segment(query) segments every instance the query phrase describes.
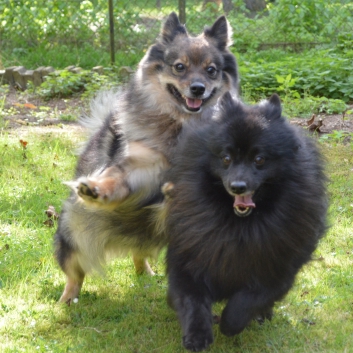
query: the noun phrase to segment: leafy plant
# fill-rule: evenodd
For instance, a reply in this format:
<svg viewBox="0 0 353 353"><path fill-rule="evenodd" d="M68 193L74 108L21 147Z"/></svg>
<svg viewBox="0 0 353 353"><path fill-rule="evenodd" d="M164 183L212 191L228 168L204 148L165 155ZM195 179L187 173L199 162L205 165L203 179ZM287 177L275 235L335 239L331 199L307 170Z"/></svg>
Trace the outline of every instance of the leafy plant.
<svg viewBox="0 0 353 353"><path fill-rule="evenodd" d="M324 141L328 141L334 144L335 145L339 144L345 141L349 142L352 149L353 151L353 133L349 132L340 131L336 130L333 130L331 133L323 135L320 138L321 142Z"/></svg>
<svg viewBox="0 0 353 353"><path fill-rule="evenodd" d="M8 121L5 121L4 118L4 110L6 95L7 94L9 89L8 85L2 85L4 86L0 86L0 92L2 96L4 97L0 98L0 129L6 127L8 123Z"/></svg>
<svg viewBox="0 0 353 353"><path fill-rule="evenodd" d="M251 59L251 54L243 55L242 60L239 60L239 68L242 82L252 87L255 93L268 95L274 92L278 89L278 82L276 77L286 77L291 73L291 78L295 78L295 82L292 81L290 88L287 84L286 89L290 89L298 92L301 96L306 93L315 96L337 99L341 99L347 102L353 99L353 67L351 64L351 59L337 54L330 50L323 50L319 51L309 51L305 53L297 54L287 54L283 53L282 59L276 59L272 61L268 59L264 60L258 55L255 61Z"/></svg>
<svg viewBox="0 0 353 353"><path fill-rule="evenodd" d="M56 71L48 75L43 83L37 88L32 84L29 85L29 90L36 93L45 99L49 99L54 97L58 97L62 98L71 96L77 93L86 93L82 96L86 97L91 95L100 89L113 87L117 85L116 74L114 82L111 74L110 76L104 75L100 75L94 72L86 70L76 73L71 72L67 70L62 70L60 71Z"/></svg>

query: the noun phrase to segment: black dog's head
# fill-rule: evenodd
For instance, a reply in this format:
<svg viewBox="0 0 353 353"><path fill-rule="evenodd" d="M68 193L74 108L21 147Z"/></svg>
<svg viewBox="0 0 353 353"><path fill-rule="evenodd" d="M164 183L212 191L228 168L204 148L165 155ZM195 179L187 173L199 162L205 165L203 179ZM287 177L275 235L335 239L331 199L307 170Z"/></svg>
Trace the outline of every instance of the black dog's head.
<svg viewBox="0 0 353 353"><path fill-rule="evenodd" d="M221 101L219 109L213 118L217 121L217 128L213 127L214 132L208 143L208 147L212 155L211 159L210 172L217 178L221 180L225 190L233 199L233 207L236 215L242 217L250 215L254 209L260 205L265 208L266 199L276 200L276 184L280 183L292 168L292 162L299 147L299 141L289 125L281 115L281 105L279 97L275 94L268 100L254 106L247 106L232 98L229 94L225 94ZM267 193L271 193L271 197L268 197Z"/></svg>

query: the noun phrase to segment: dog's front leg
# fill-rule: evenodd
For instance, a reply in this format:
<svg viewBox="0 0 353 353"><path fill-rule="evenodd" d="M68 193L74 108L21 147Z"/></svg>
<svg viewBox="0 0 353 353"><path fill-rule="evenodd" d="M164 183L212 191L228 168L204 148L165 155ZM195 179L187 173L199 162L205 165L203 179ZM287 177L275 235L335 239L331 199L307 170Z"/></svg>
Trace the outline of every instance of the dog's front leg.
<svg viewBox="0 0 353 353"><path fill-rule="evenodd" d="M209 345L213 343L213 330L212 332L213 318L211 308L212 303L207 293L207 290L202 283L196 283L191 279L193 278L183 275L179 277L175 273L169 276L169 281L168 302L177 312L182 329L183 335L183 344L185 348L191 351L196 352L206 349Z"/></svg>
<svg viewBox="0 0 353 353"><path fill-rule="evenodd" d="M113 207L117 206L121 202L128 196L130 192L129 187L125 179L125 174L122 168L117 166L113 166L106 169L100 174L96 176L86 177L80 177L76 183L77 193L81 198L83 200L89 203L98 204L102 206Z"/></svg>

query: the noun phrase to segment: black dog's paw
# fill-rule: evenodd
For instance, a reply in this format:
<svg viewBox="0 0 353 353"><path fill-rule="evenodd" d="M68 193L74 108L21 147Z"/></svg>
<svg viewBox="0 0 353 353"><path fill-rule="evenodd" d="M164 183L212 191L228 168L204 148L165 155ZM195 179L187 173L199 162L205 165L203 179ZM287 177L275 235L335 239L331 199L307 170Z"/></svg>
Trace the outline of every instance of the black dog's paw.
<svg viewBox="0 0 353 353"><path fill-rule="evenodd" d="M255 318L255 319L260 325L264 324L266 320L267 320L271 321L273 316L273 312L272 308L267 310L266 310L258 314Z"/></svg>
<svg viewBox="0 0 353 353"><path fill-rule="evenodd" d="M183 344L185 348L193 352L198 352L206 349L209 345L213 343L213 335L212 331L209 332L205 331L196 331L198 332L193 332L188 334L183 337Z"/></svg>
<svg viewBox="0 0 353 353"><path fill-rule="evenodd" d="M220 323L220 330L223 335L230 337L236 335L242 332L245 328L247 326L248 322L241 320L238 321L234 320L230 322L226 320L222 317Z"/></svg>

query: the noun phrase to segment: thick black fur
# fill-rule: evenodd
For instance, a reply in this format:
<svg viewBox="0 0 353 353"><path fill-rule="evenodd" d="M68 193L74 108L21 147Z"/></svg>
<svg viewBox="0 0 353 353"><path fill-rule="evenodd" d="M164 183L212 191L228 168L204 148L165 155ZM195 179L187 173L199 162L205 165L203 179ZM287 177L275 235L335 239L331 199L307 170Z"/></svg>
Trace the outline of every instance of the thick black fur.
<svg viewBox="0 0 353 353"><path fill-rule="evenodd" d="M182 327L184 347L192 351L201 351L213 342L211 306L213 302L227 300L220 322L220 331L229 337L239 333L255 318L271 318L274 303L282 298L290 289L300 268L311 259L312 254L326 230L327 201L323 160L312 138L306 136L282 118L280 101L277 95L255 106L245 106L226 93L212 122L203 128L191 126L183 137L172 168L165 178L174 184L173 196L168 199L165 223L170 238L167 255L167 270L169 279L168 302L177 312ZM235 214L233 207L236 192L232 191L231 185L239 182L245 184L244 192L254 192L252 199L256 206L248 216L240 217Z"/></svg>

